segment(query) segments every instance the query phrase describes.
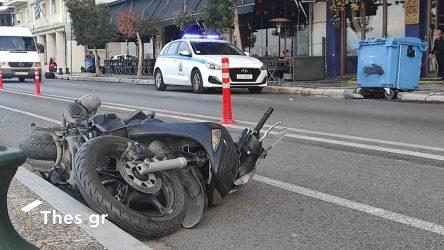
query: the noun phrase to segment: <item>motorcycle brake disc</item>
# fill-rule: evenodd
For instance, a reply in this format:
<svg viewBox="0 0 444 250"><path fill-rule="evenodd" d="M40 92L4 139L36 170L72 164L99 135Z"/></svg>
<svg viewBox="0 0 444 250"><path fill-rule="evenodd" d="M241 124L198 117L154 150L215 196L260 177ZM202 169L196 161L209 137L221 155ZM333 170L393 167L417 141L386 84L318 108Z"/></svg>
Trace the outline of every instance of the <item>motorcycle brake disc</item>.
<svg viewBox="0 0 444 250"><path fill-rule="evenodd" d="M127 157L122 157L119 161L117 166L118 170L125 181L132 187L141 192L151 194L158 192L161 189L162 183L160 178L156 178L156 175L153 173L149 173L145 175L140 175L136 168L137 165L125 158Z"/></svg>

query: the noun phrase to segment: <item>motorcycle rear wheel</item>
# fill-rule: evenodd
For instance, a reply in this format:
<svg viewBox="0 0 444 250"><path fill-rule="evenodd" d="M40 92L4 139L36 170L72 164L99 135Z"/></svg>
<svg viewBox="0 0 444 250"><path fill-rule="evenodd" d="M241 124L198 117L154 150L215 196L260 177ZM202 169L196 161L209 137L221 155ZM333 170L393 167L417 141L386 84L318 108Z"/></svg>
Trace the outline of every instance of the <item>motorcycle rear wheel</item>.
<svg viewBox="0 0 444 250"><path fill-rule="evenodd" d="M51 161L55 161L57 157L57 148L53 138L47 131L36 131L27 135L22 138L19 144L19 148L24 152L27 158L38 160Z"/></svg>
<svg viewBox="0 0 444 250"><path fill-rule="evenodd" d="M177 170L173 170L158 172L161 177L162 183L162 187L160 191L164 192L164 196L160 200L165 202L161 205L167 208L163 213L161 208L159 214L154 213L155 208L147 212L147 210L140 211L141 204L136 208L132 207L130 201L126 202L126 193L124 198L121 202L116 198L116 194L110 191L109 187L105 187L102 179L103 175L98 169L107 157L120 157L123 153L131 140L125 138L112 136L102 136L89 141L84 144L76 154L75 165L76 178L79 190L87 203L98 213L107 214L109 219L128 232L145 237L158 237L173 233L180 228L186 212L187 196L186 192L180 180ZM127 185L126 189L128 193L129 185L121 179L118 183L123 183ZM138 192L142 200L147 194L132 190Z"/></svg>

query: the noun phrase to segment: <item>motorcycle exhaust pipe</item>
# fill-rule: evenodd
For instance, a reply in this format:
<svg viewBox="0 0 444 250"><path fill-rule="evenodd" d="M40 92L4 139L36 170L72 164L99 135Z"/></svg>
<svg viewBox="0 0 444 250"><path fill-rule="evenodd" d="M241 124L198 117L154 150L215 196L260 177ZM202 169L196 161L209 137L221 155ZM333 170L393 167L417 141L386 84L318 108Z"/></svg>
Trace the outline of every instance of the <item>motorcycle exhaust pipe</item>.
<svg viewBox="0 0 444 250"><path fill-rule="evenodd" d="M188 164L188 160L184 157L179 157L175 159L173 159L151 162L147 159L143 162L145 163L138 164L136 168L138 172L142 175L148 174L149 173L161 171L174 169L181 168L185 168Z"/></svg>

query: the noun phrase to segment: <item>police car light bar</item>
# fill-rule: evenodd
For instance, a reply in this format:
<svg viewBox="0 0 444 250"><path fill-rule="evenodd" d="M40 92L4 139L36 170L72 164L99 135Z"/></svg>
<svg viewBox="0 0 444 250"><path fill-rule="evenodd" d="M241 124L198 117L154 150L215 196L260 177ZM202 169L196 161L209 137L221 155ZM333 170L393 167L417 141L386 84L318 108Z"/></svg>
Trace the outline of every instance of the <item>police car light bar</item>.
<svg viewBox="0 0 444 250"><path fill-rule="evenodd" d="M217 35L205 35L189 34L184 34L182 38L185 39L205 39L214 40L218 40L221 38Z"/></svg>

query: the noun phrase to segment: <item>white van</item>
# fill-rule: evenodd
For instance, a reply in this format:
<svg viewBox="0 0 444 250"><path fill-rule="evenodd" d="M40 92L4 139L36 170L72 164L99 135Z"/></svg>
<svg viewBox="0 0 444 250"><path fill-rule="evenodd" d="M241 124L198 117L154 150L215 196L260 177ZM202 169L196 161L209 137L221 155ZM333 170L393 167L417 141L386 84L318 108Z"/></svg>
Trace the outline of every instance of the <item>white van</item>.
<svg viewBox="0 0 444 250"><path fill-rule="evenodd" d="M41 80L41 65L36 44L33 37L32 32L28 29L20 27L0 27L0 60L1 72L4 78L17 78L22 82L28 78L33 79L35 74L34 69L34 65L38 65L40 78Z"/></svg>

